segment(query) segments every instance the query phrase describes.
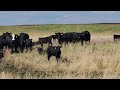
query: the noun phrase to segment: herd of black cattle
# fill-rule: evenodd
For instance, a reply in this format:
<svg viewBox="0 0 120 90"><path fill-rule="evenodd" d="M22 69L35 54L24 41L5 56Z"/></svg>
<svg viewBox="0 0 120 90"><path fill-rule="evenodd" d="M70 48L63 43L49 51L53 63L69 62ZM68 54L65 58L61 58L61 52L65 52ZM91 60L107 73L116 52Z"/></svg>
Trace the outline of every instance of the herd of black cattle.
<svg viewBox="0 0 120 90"><path fill-rule="evenodd" d="M28 51L32 51L33 49L32 47L36 45L41 45L41 47L37 47L39 53L41 53L43 50L43 44L48 44L48 47L46 51L48 59L48 62L51 56L55 56L57 61L60 59L61 55L61 51L60 49L62 46L52 46L52 38L54 42L54 40L58 40L58 43L61 45L64 43L66 44L71 43L73 43L80 42L82 47L85 40L85 43L89 42L90 44L91 36L91 35L89 31L84 31L80 33L76 32L74 32L60 33L61 32L56 33L53 35L51 35L47 37L42 38L38 38L38 41L37 42L33 42L32 39L30 39L29 35L26 33L20 33L19 35L10 33L9 32L3 33L0 37L0 59L4 57L4 50L10 50L11 54L14 53L21 53L19 52L23 53L23 52L26 48L26 52ZM119 39L120 39L120 35L115 35L113 36L114 40Z"/></svg>

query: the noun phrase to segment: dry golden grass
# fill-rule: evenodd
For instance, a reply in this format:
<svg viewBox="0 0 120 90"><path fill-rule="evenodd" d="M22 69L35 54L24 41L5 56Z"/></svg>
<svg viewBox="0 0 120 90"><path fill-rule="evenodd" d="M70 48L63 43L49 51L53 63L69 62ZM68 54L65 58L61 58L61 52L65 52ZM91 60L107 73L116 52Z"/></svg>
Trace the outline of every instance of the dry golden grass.
<svg viewBox="0 0 120 90"><path fill-rule="evenodd" d="M67 46L63 44L61 49L62 53L62 55L61 53L62 58L60 63L57 63L55 57L50 58L50 62L47 61L47 55L45 54L38 54L36 47L38 46L36 46L32 47L35 49L31 52L27 52L15 54L6 53L0 64L0 78L3 79L49 79L119 79L120 77L120 54L119 56L120 50L120 46L119 48L120 42L114 42L112 37L112 33L107 34L103 33L103 34L92 33L92 39L90 44L82 46L81 45L80 43L72 44L70 44ZM50 34L54 34L54 32L47 32L37 31L39 32L33 31L29 31L28 33L30 34L30 38L33 38L34 41L37 41L37 38L40 37L49 36ZM55 41L53 45L60 45L56 42ZM45 45L44 48L45 50L47 47L47 45Z"/></svg>

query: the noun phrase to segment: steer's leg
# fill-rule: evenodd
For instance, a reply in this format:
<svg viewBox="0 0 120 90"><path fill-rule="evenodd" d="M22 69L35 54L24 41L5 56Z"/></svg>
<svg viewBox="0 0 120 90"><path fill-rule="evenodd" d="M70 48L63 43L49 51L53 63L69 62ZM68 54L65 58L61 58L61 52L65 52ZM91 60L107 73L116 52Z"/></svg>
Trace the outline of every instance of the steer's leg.
<svg viewBox="0 0 120 90"><path fill-rule="evenodd" d="M30 48L31 52L32 50L32 45Z"/></svg>
<svg viewBox="0 0 120 90"><path fill-rule="evenodd" d="M18 51L16 46L15 49L16 54Z"/></svg>
<svg viewBox="0 0 120 90"><path fill-rule="evenodd" d="M50 56L48 54L48 61L50 61Z"/></svg>
<svg viewBox="0 0 120 90"><path fill-rule="evenodd" d="M57 57L56 55L57 64L59 61L61 56L59 55Z"/></svg>
<svg viewBox="0 0 120 90"><path fill-rule="evenodd" d="M23 47L21 47L21 51L23 54Z"/></svg>
<svg viewBox="0 0 120 90"><path fill-rule="evenodd" d="M87 44L87 41L85 41L85 44Z"/></svg>
<svg viewBox="0 0 120 90"><path fill-rule="evenodd" d="M50 42L50 43L52 47L52 42Z"/></svg>
<svg viewBox="0 0 120 90"><path fill-rule="evenodd" d="M58 62L59 61L57 55L56 58L57 64Z"/></svg>
<svg viewBox="0 0 120 90"><path fill-rule="evenodd" d="M83 40L81 40L81 46L83 46Z"/></svg>
<svg viewBox="0 0 120 90"><path fill-rule="evenodd" d="M90 38L89 40L89 45L90 43Z"/></svg>
<svg viewBox="0 0 120 90"><path fill-rule="evenodd" d="M43 48L43 43L41 43L41 47Z"/></svg>

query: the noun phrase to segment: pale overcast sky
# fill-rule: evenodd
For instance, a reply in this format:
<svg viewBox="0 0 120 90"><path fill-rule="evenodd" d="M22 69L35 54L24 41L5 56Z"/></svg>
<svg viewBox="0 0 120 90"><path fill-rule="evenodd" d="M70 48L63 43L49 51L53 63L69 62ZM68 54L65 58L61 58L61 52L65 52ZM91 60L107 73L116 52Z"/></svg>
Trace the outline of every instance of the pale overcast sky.
<svg viewBox="0 0 120 90"><path fill-rule="evenodd" d="M97 23L120 23L120 11L0 11L0 25L15 25L32 24L80 24Z"/></svg>

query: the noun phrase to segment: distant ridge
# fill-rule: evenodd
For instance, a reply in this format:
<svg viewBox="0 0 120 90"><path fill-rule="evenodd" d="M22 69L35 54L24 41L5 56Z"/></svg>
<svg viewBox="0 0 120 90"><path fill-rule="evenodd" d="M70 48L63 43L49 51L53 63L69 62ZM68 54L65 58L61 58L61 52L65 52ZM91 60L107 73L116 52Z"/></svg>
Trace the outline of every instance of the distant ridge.
<svg viewBox="0 0 120 90"><path fill-rule="evenodd" d="M92 23L95 24L120 24L120 23Z"/></svg>
<svg viewBox="0 0 120 90"><path fill-rule="evenodd" d="M87 23L85 24L29 24L17 25L5 25L6 26L35 26L48 25L86 25L99 24L120 24L120 23ZM0 26L5 26L3 25L1 25Z"/></svg>
<svg viewBox="0 0 120 90"><path fill-rule="evenodd" d="M13 25L16 26L34 26L47 25L87 25L91 24L89 25L94 24L120 24L120 23L87 23L85 24L30 24L26 25L28 24L24 25Z"/></svg>

